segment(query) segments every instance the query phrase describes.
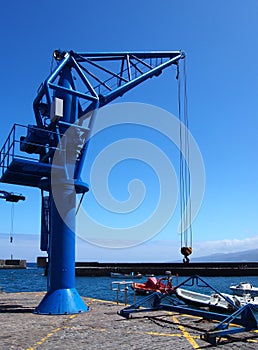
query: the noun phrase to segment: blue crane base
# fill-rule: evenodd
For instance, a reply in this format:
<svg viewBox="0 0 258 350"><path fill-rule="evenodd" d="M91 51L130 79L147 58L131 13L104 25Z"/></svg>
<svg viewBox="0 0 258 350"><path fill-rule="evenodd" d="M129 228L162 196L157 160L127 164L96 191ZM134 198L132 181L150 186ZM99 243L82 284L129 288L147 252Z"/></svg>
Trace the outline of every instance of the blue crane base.
<svg viewBox="0 0 258 350"><path fill-rule="evenodd" d="M75 288L68 288L70 289L65 289L49 290L38 306L36 308L34 311L35 314L50 315L76 314L78 313L87 312L90 308L85 304Z"/></svg>

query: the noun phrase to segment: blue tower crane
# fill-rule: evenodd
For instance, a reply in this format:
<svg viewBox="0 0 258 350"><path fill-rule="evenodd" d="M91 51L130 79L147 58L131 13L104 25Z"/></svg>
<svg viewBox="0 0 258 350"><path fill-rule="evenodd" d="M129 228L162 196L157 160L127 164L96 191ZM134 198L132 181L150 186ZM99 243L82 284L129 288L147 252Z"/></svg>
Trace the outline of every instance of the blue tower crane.
<svg viewBox="0 0 258 350"><path fill-rule="evenodd" d="M8 192L3 190L0 190L0 199L4 199L8 202L16 203L21 200L23 201L25 200L25 196L24 196L20 194L16 194L12 192Z"/></svg>
<svg viewBox="0 0 258 350"><path fill-rule="evenodd" d="M76 193L84 194L89 190L88 185L81 180L81 173L84 163L86 152L86 143L97 109L109 103L143 82L152 77L157 76L166 68L172 65L179 65L179 61L186 56L182 51L85 53L79 53L56 50L53 55L57 65L50 75L41 85L33 104L36 121L36 125L30 125L26 126L15 124L1 150L0 157L0 182L35 187L41 189L42 199L41 250L48 252L48 281L47 292L34 312L40 314L70 314L88 311L88 307L84 304L75 287L75 215ZM56 198L63 204L61 209L57 206ZM86 119L89 121L87 127L81 122ZM70 137L66 135L67 129L72 130Z"/></svg>

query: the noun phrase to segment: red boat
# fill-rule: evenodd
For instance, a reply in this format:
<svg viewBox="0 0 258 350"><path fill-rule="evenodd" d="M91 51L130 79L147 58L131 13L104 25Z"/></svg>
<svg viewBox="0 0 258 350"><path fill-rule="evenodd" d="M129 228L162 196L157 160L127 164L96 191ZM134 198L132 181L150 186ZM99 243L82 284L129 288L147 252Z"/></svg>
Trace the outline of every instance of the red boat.
<svg viewBox="0 0 258 350"><path fill-rule="evenodd" d="M170 277L163 277L158 279L155 277L148 277L147 281L145 283L141 283L133 282L132 284L132 288L136 293L145 295L148 294L155 292L159 292L165 294L165 293L170 295L174 293L174 289L172 285L172 278Z"/></svg>

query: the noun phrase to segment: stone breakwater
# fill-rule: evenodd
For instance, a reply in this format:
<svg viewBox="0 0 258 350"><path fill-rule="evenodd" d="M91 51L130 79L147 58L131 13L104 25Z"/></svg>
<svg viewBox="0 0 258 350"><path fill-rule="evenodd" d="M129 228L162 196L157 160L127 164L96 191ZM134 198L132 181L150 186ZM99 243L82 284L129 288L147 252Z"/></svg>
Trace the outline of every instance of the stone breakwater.
<svg viewBox="0 0 258 350"><path fill-rule="evenodd" d="M258 263L250 263L236 262L232 263L228 262L206 263L192 263L188 264L178 263L110 263L88 262L78 262L76 265L76 276L110 276L110 272L118 272L128 274L131 272L140 273L144 275L152 274L157 275L164 275L166 271L171 271L172 275L187 276L197 275L205 277L206 276L215 277L238 276L258 276Z"/></svg>

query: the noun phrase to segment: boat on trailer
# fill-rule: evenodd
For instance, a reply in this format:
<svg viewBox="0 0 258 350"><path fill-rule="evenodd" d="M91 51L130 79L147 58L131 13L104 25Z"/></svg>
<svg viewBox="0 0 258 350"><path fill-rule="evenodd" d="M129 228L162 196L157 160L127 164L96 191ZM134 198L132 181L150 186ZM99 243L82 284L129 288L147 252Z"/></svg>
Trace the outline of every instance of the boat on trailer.
<svg viewBox="0 0 258 350"><path fill-rule="evenodd" d="M241 296L223 293L213 293L209 295L200 293L185 289L179 288L175 288L176 296L187 304L194 305L200 307L207 307L211 310L216 311L233 311L240 307L241 307L247 304L251 304L257 306L258 306L258 297L255 297L249 294L245 294Z"/></svg>
<svg viewBox="0 0 258 350"><path fill-rule="evenodd" d="M222 293L221 294L217 293L213 293L210 295L200 293L185 289L180 288L176 288L175 291L177 297L181 300L188 304L200 307L207 307L211 310L218 311L232 311L236 309L241 306L241 302L239 298L233 295Z"/></svg>
<svg viewBox="0 0 258 350"><path fill-rule="evenodd" d="M240 282L239 284L235 285L231 285L230 288L231 290L235 295L242 296L246 294L249 294L254 297L258 296L258 287L255 287L251 284L253 283L245 282Z"/></svg>
<svg viewBox="0 0 258 350"><path fill-rule="evenodd" d="M156 292L159 292L163 294L168 294L170 295L174 293L174 289L172 285L172 282L170 277L162 277L158 279L155 277L148 277L147 281L145 283L141 283L133 282L131 287L137 294L146 295Z"/></svg>

